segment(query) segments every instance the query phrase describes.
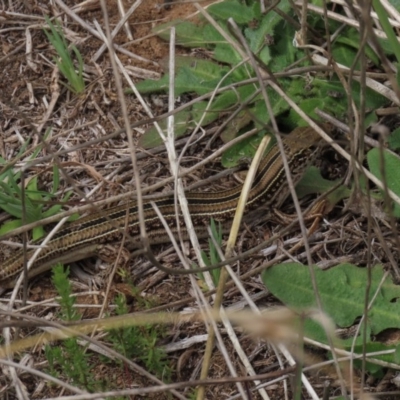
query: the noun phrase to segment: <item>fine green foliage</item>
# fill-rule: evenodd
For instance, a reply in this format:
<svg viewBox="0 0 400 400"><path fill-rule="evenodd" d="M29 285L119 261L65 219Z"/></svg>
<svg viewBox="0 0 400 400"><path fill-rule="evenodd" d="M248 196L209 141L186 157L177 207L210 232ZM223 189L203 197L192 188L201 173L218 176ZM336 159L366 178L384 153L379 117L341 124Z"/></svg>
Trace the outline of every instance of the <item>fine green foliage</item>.
<svg viewBox="0 0 400 400"><path fill-rule="evenodd" d="M89 357L85 349L78 342L77 337L66 338L61 344L46 345L45 350L45 354L49 364L49 370L50 374L56 377L66 376L74 383L90 391L95 390L98 386L98 382L92 374L89 362ZM76 300L75 296L71 296L72 292L68 277L69 273L59 264L53 268L53 274L52 281L60 297L59 302L61 311L59 317L63 320L68 322L80 320L80 316L74 307Z"/></svg>
<svg viewBox="0 0 400 400"><path fill-rule="evenodd" d="M338 327L343 328L349 327L356 323L357 319L363 315L366 290L368 279L368 272L366 268L360 268L351 264L340 264L326 271L313 267L318 289L322 303L323 310L334 322ZM271 292L275 296L287 306L300 312L305 310L309 310L316 307L315 297L308 267L297 263L284 263L273 267L263 272L262 277L264 283ZM398 295L398 287L388 279L383 285L368 314L367 323L367 345L372 346L373 337L388 328L400 328L400 307L397 301ZM304 327L305 335L319 341L327 342L326 335L321 326L313 320L306 320ZM371 271L371 287L369 293L369 301L374 296L383 276L383 266L375 266ZM340 341L343 347L350 348L354 340L353 338ZM362 336L358 336L355 342L357 346L362 346ZM385 359L395 362L393 354L385 356ZM366 351L372 351L368 346Z"/></svg>
<svg viewBox="0 0 400 400"><path fill-rule="evenodd" d="M67 80L68 84L63 83L67 88L76 94L80 94L84 92L85 88L85 85L83 77L83 65L84 65L82 57L76 46L72 44L69 47L64 34L60 22L56 19L54 25L47 16L45 16L46 23L49 27L51 32L49 32L44 28L44 32L56 51L59 57L55 61L60 71ZM78 69L76 71L69 48L70 47L75 55L78 65Z"/></svg>
<svg viewBox="0 0 400 400"><path fill-rule="evenodd" d="M24 193L20 187L21 171L15 168L6 168L4 172L0 174L0 208L16 218L3 224L0 228L0 236L22 225L24 213L25 213L25 223L32 223L56 214L62 209L62 204L54 205L48 208L45 207L48 202L56 197L55 195L59 188L59 171L57 165L53 165L53 179L51 192L45 192L38 189L38 177L34 176L28 181ZM44 236L44 228L39 226L33 229L32 235L34 241ZM27 160L32 160L37 156L41 149L39 146ZM61 203L67 201L72 194L71 190L62 197ZM0 157L0 165L7 167L7 162ZM28 143L21 149L20 154L24 152Z"/></svg>
<svg viewBox="0 0 400 400"><path fill-rule="evenodd" d="M76 300L75 296L71 296L72 291L69 279L69 269L64 270L64 267L60 264L59 264L52 268L52 282L54 285L60 298L58 301L60 306L60 319L70 322L80 320L80 315L76 311L74 307Z"/></svg>
<svg viewBox="0 0 400 400"><path fill-rule="evenodd" d="M400 160L399 156L384 149L381 153L379 149L375 148L368 152L367 157L368 164L370 171L390 189L400 197L400 182L398 178L398 174L400 170ZM400 205L394 203L388 211L392 213L396 218L400 218ZM384 199L384 193L382 193L382 199Z"/></svg>
<svg viewBox="0 0 400 400"><path fill-rule="evenodd" d="M201 251L201 255L204 263L207 266L215 265L221 261L216 247L211 239L209 239L209 254L207 255L205 251ZM222 246L222 228L221 224L217 224L213 218L210 223L212 234L220 249ZM220 268L209 271L213 280L214 285L217 286L219 281L220 273ZM201 272L199 275L202 280L204 280L204 276Z"/></svg>
<svg viewBox="0 0 400 400"><path fill-rule="evenodd" d="M166 382L170 380L171 371L166 360L166 355L163 349L158 345L158 341L165 335L165 331L162 326L152 325L146 325L144 326L133 326L116 329L111 329L108 333L108 339L113 345L113 349L130 359L136 358L144 363L149 372L153 373ZM125 315L129 312L125 296L121 294L115 298L117 315Z"/></svg>
<svg viewBox="0 0 400 400"><path fill-rule="evenodd" d="M164 39L169 41L169 32L172 25L176 28L176 41L182 46L203 48L209 56L209 60L178 56L176 61L175 88L176 96L187 92L199 96L215 94L212 99L208 98L175 114L177 135L182 135L194 129L197 124L204 126L216 121L227 112L235 116L219 137L226 142L253 128L257 128L262 133L244 144L250 152L245 151L246 155L253 156L261 136L269 131L265 128L271 121L257 82L253 83L243 82L256 76L250 63L243 63L242 57L217 29L201 18L197 23L186 21L174 21L157 27L154 32ZM207 10L222 30L232 41L237 42L228 21L231 16L237 24L262 69L264 65L273 73L280 73L291 68L292 63L297 62L296 67L305 67L310 65L302 50L292 46L296 28L289 23L277 12L261 13L259 0L251 0L244 3L238 0L227 0L220 3L211 5ZM324 110L340 119L347 118L348 96L336 74L329 76L316 73L311 78L304 75L294 75L288 78L277 78L280 87L306 114L317 120L316 108ZM349 27L344 29L339 38L332 43L332 53L336 62L351 67L359 49L360 37L358 31ZM275 116L282 131L288 132L305 123L282 97L269 86L265 86ZM137 88L143 93L168 92L169 77L167 73L158 81L146 80L138 84ZM389 102L383 97L367 87L366 92L366 107L369 113L366 118L375 118L373 110ZM239 163L243 155L243 146L239 143L227 156L223 156L223 166L231 166ZM162 144L155 128L150 128L143 136L140 143L144 148ZM322 19L310 13L307 20L310 29L325 36L325 28ZM360 85L353 80L349 85L352 98L356 105L360 105ZM290 3L282 0L276 7L282 12L296 19ZM367 58L379 67L379 56L369 47L366 52ZM338 27L338 23L330 20L329 29L332 34ZM214 93L217 88L220 92Z"/></svg>

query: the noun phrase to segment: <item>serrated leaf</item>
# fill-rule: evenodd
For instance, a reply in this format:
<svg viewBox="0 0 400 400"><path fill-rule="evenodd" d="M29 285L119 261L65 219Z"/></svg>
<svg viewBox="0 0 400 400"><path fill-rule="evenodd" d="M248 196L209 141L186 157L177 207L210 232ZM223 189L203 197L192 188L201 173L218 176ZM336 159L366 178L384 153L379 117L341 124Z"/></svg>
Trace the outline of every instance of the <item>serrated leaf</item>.
<svg viewBox="0 0 400 400"><path fill-rule="evenodd" d="M372 174L376 176L379 180L386 183L388 188L400 197L400 181L398 178L398 174L400 170L400 158L396 155L385 150L382 151L383 159L381 158L380 149L374 148L367 153L367 159L369 168ZM394 203L392 211L394 216L397 218L400 218L400 205ZM383 168L385 174L382 176L382 164Z"/></svg>
<svg viewBox="0 0 400 400"><path fill-rule="evenodd" d="M332 318L339 327L350 327L358 317L362 316L364 311L365 293L368 281L368 272L366 268L359 268L351 264L340 264L324 272L314 265L313 268L324 311ZM263 272L262 277L264 283L271 292L275 296L285 304L296 309L315 307L316 303L308 267L297 263L285 263L273 267ZM368 315L368 319L372 334L376 335L387 328L400 328L400 303L395 301L398 297L398 287L387 279L375 299L373 306ZM383 266L375 266L371 271L371 287L369 292L370 300L377 290L383 276Z"/></svg>

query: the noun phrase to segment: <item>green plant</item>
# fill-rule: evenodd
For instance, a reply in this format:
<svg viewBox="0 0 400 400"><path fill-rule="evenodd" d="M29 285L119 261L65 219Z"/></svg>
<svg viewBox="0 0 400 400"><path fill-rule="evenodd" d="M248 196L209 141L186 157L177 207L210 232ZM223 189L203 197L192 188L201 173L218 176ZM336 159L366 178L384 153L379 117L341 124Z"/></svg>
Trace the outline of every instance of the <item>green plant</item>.
<svg viewBox="0 0 400 400"><path fill-rule="evenodd" d="M78 49L72 43L69 47L64 34L60 22L56 19L55 25L51 22L47 15L45 19L50 29L51 33L44 29L44 32L56 51L60 59L55 60L58 67L61 72L67 80L69 84L64 84L68 89L77 94L83 93L85 89L85 85L83 77L83 59ZM78 70L76 71L69 48L70 47L75 55L78 63Z"/></svg>
<svg viewBox="0 0 400 400"><path fill-rule="evenodd" d="M252 65L243 62L243 58L218 30L206 21L201 19L196 23L185 21L175 21L155 27L154 32L164 39L169 40L171 26L175 26L177 43L181 46L203 48L209 56L207 60L181 56L176 56L175 94L189 93L205 97L175 114L175 136L183 135L198 125L205 126L219 119L222 114L230 112L232 120L222 128L220 137L225 143L251 128L258 128L259 134L234 146L222 156L222 162L225 167L236 165L242 158L254 155L255 149L262 136L267 133L266 126L271 123ZM292 64L296 62L296 67L306 67L311 65L304 55L304 51L293 46L292 42L296 29L276 12L262 14L259 1L251 0L244 4L238 0L228 0L208 7L207 11L215 20L224 34L230 37L232 41L238 42L229 27L228 18L233 17L262 70L264 66L274 73L290 70ZM325 110L341 119L347 117L348 103L348 96L339 79L335 75L328 77L315 71L311 79L299 74L276 79L282 89L306 114L318 120L315 109ZM360 35L354 28L347 27L331 45L334 60L343 65L351 67L359 49ZM265 86L275 118L282 129L288 131L304 123L299 116L282 97L269 86ZM159 81L146 80L136 86L144 94L168 91L169 75L165 74ZM387 99L367 87L366 92L366 107L369 111L366 117L369 121L377 118L372 111L388 102ZM139 141L143 147L151 147L162 143L155 128L149 128ZM309 30L325 35L325 27L321 18L309 14L308 19ZM358 82L353 81L349 83L350 94L356 105L360 105L360 86ZM283 0L276 6L281 13L296 18L290 2ZM379 63L379 58L372 49L368 48L367 55L374 63ZM331 20L328 26L331 34L340 26L336 22Z"/></svg>
<svg viewBox="0 0 400 400"><path fill-rule="evenodd" d="M400 169L400 159L398 155L387 150L381 150L374 148L367 153L367 159L369 168L372 173L392 191L399 196L400 194L400 182L398 178L398 172ZM400 205L390 201L390 207L385 207L387 212L397 218L400 218ZM379 191L381 200L385 199L385 192L381 190Z"/></svg>
<svg viewBox="0 0 400 400"><path fill-rule="evenodd" d="M364 313L365 292L368 281L368 270L351 264L340 264L324 272L317 267L313 267L314 273L324 312L341 328L347 328L353 325ZM264 283L274 296L290 308L296 310L301 314L303 310L308 310L316 307L315 296L308 267L297 263L284 263L273 267L263 272L262 277ZM366 320L367 337L366 352L395 349L395 346L388 346L382 343L376 343L376 337L382 332L389 329L400 327L400 317L398 299L398 287L387 278L380 289ZM311 319L306 319L304 325L305 335L323 343L328 343L326 333L318 323ZM371 269L371 287L369 291L369 301L371 301L382 280L384 272L382 266L378 265ZM349 350L354 341L358 352L362 353L362 346L363 336L361 335L355 338L351 337L343 340L335 339L338 344ZM390 362L398 362L398 351L392 353L374 357ZM367 367L371 373L381 373L382 367L368 362Z"/></svg>
<svg viewBox="0 0 400 400"><path fill-rule="evenodd" d="M37 176L32 177L28 182L24 191L20 188L21 171L17 169L7 168L7 161L0 157L0 165L5 167L5 171L0 174L0 208L16 218L3 224L0 229L0 235L4 234L22 225L24 213L25 213L24 223L28 223L35 222L58 213L62 209L62 204L58 204L45 209L45 205L54 198L59 188L59 171L56 165L53 166L53 179L51 193L38 190L38 180ZM41 238L44 234L43 227L40 226L33 229L32 234L34 240ZM39 146L27 160L33 160L41 150ZM71 190L62 197L62 202L67 201L72 194ZM20 150L19 155L25 151L28 144L27 142Z"/></svg>
<svg viewBox="0 0 400 400"><path fill-rule="evenodd" d="M113 345L114 350L118 351L127 358L136 358L144 363L146 367L150 372L154 373L165 381L170 381L171 370L166 360L166 352L156 344L165 335L165 331L164 327L156 325L146 325L144 326L134 326L116 329L111 329L108 334L108 339ZM121 294L115 298L117 315L124 315L128 313L128 309L125 296Z"/></svg>
<svg viewBox="0 0 400 400"><path fill-rule="evenodd" d="M71 337L66 339L60 345L45 345L45 355L48 361L50 374L57 377L65 375L74 383L90 391L94 391L99 384L91 372L89 364L89 357L86 352L86 348L79 344L77 338ZM63 266L59 264L53 268L53 272L52 281L60 297L58 301L60 305L60 310L59 317L63 320L68 322L80 320L80 316L74 307L76 299L72 294L70 283L68 278L69 270L64 270Z"/></svg>
<svg viewBox="0 0 400 400"><path fill-rule="evenodd" d="M221 260L219 256L217 248L214 243L210 238L209 241L209 256L203 251L201 251L202 258L205 266L209 266L214 265L220 262ZM210 224L213 237L220 249L222 245L222 228L221 224L216 224L214 219L212 219ZM214 285L217 286L219 281L220 273L220 269L214 269L210 271L212 277ZM199 277L204 281L204 276L200 272Z"/></svg>

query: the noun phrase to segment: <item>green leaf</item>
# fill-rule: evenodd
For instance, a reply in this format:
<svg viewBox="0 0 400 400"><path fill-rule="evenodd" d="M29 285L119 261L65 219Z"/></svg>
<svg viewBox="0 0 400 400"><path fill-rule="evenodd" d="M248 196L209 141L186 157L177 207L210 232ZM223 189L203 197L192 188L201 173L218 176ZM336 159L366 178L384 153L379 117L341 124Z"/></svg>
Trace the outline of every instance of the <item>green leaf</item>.
<svg viewBox="0 0 400 400"><path fill-rule="evenodd" d="M313 166L310 166L305 173L299 182L296 187L296 192L299 198L302 198L310 194L321 194L326 192L330 190L340 182L340 179L333 181L326 180L322 177L319 169ZM351 190L345 186L341 185L334 191L327 196L327 200L328 200L331 207L333 206L341 200L350 196Z"/></svg>
<svg viewBox="0 0 400 400"><path fill-rule="evenodd" d="M383 159L381 158L380 149L374 148L367 153L367 159L370 171L374 175L380 180L387 185L388 188L393 191L396 195L400 196L400 181L398 178L398 174L400 170L400 158L396 155L388 151L383 150ZM392 210L393 214L396 218L400 218L400 205L394 203ZM382 175L382 165L383 167L384 175Z"/></svg>
<svg viewBox="0 0 400 400"><path fill-rule="evenodd" d="M268 46L264 46L259 55L260 58L265 65L269 65L272 59L273 59L271 53L270 49Z"/></svg>
<svg viewBox="0 0 400 400"><path fill-rule="evenodd" d="M241 130L253 121L253 115L246 109L241 111L232 119L228 123L224 129L221 133L220 137L224 143L227 143L239 135Z"/></svg>
<svg viewBox="0 0 400 400"><path fill-rule="evenodd" d="M196 126L200 120L202 121L201 126L205 126L213 122L218 118L219 118L220 113L217 111L212 111L212 107L209 107L207 112L206 109L209 103L208 101L200 101L193 104L192 111L192 118L189 123L190 123L190 125Z"/></svg>
<svg viewBox="0 0 400 400"><path fill-rule="evenodd" d="M222 156L221 162L224 167L228 168L236 166L241 163L245 160L250 161L253 157L266 131L263 131L250 138L247 138L236 144L227 150Z"/></svg>
<svg viewBox="0 0 400 400"><path fill-rule="evenodd" d="M349 327L364 313L365 291L367 286L368 272L366 268L359 268L350 264L340 264L324 272L314 265L313 268L324 311L332 318L339 327ZM315 297L308 267L295 263L285 263L273 267L263 272L262 277L264 283L271 292L275 296L287 306L297 309L316 307ZM368 319L372 334L376 335L387 328L400 328L400 305L398 301L398 287L387 279L375 299L373 306L368 315ZM371 288L369 294L370 301L375 293L383 277L383 266L375 266L371 271Z"/></svg>
<svg viewBox="0 0 400 400"><path fill-rule="evenodd" d="M214 62L207 60L197 59L193 57L191 63L186 65L187 69L191 71L195 76L201 80L207 81L211 81L220 80L231 68L221 66Z"/></svg>
<svg viewBox="0 0 400 400"><path fill-rule="evenodd" d="M0 228L0 236L1 236L13 230L22 226L22 223L20 219L16 219L18 220L14 220L8 221L2 224Z"/></svg>
<svg viewBox="0 0 400 400"><path fill-rule="evenodd" d="M372 4L374 9L378 15L379 21L384 31L391 46L392 50L396 57L398 63L400 63L400 45L397 38L396 34L393 29L393 27L390 23L388 18L388 14L386 10L383 6L380 1L376 0L372 0Z"/></svg>
<svg viewBox="0 0 400 400"><path fill-rule="evenodd" d="M351 47L343 44L338 44L332 47L332 54L334 59L337 63L341 64L350 68L353 64L357 53L357 51ZM359 61L357 61L356 68L357 69L361 68L360 67Z"/></svg>
<svg viewBox="0 0 400 400"><path fill-rule="evenodd" d="M377 342L370 342L366 343L365 350L361 343L356 345L354 348L354 354L361 354L365 351L366 354L387 351L395 348L394 346L390 346ZM366 362L366 370L376 378L383 378L382 366L374 363ZM397 363L398 365L398 360L396 360L396 352L388 354L374 355L374 359L377 359L389 363ZM360 369L362 368L362 361L359 359L355 359L354 364L355 368Z"/></svg>
<svg viewBox="0 0 400 400"><path fill-rule="evenodd" d="M175 81L175 93L177 96L183 93L195 92L196 94L202 95L212 91L220 82L221 76L215 77L213 79L205 80L202 76L201 71L196 71L191 68L186 67L182 67L178 72Z"/></svg>
<svg viewBox="0 0 400 400"><path fill-rule="evenodd" d="M400 127L398 128L396 128L391 134L388 139L388 144L390 149L395 151L400 149Z"/></svg>
<svg viewBox="0 0 400 400"><path fill-rule="evenodd" d="M335 43L339 43L349 47L358 52L360 45L360 36L358 31L352 28L349 28L336 38ZM367 43L364 48L366 55L376 66L380 66L380 62L379 58L370 46Z"/></svg>
<svg viewBox="0 0 400 400"><path fill-rule="evenodd" d="M157 129L152 125L140 138L138 144L142 147L146 149L152 148L162 144L163 141L159 134ZM190 112L184 110L175 114L174 123L174 130L175 138L177 138L185 134L185 133L190 126L188 123L190 116ZM166 137L167 133L167 120L163 120L158 122L159 125L163 132Z"/></svg>
<svg viewBox="0 0 400 400"><path fill-rule="evenodd" d="M256 55L264 48L265 44L265 40L267 36L277 37L275 38L278 39L283 36L282 31L279 31L279 35L275 35L276 28L279 23L283 24L282 18L279 14L274 11L272 11L263 16L259 24L256 28L252 28L248 27L244 31L245 36L249 43L250 48ZM290 11L291 7L290 3L286 0L284 0L279 2L277 6L282 12L287 13ZM292 49L293 47L292 43L291 45Z"/></svg>
<svg viewBox="0 0 400 400"><path fill-rule="evenodd" d="M161 79L157 80L152 80L150 79L139 82L136 85L137 90L141 93L144 94L157 93L164 92L168 91L169 85L169 74L165 74ZM131 88L128 88L124 90L126 94L132 94L133 92Z"/></svg>
<svg viewBox="0 0 400 400"><path fill-rule="evenodd" d="M226 43L226 40L221 34L213 25L209 24L208 24L204 26L203 31L203 36L205 41L208 45L210 48L210 45L215 45L219 43ZM223 24L219 24L219 25L223 30L228 31L226 24L222 23Z"/></svg>
<svg viewBox="0 0 400 400"><path fill-rule="evenodd" d="M252 8L242 4L236 1L226 1L216 4L211 5L207 10L214 17L222 20L226 20L231 18L239 25L248 23L253 20L256 16Z"/></svg>
<svg viewBox="0 0 400 400"><path fill-rule="evenodd" d="M224 43L220 43L215 46L215 47L212 55L215 60L224 63L232 65L236 65L240 63L242 61L242 57L234 49L230 44Z"/></svg>
<svg viewBox="0 0 400 400"><path fill-rule="evenodd" d="M347 112L347 96L343 87L337 78L334 78L330 80L325 80L317 78L312 81L308 92L306 93L308 97L312 97L320 99L322 106L329 110L330 113L339 117ZM378 93L367 87L366 90L366 104L367 110L374 110L388 104L388 100ZM359 83L353 81L350 87L351 91L351 96L357 107L360 107L360 87Z"/></svg>
<svg viewBox="0 0 400 400"><path fill-rule="evenodd" d="M261 129L265 127L270 121L270 116L266 109L265 102L263 98L254 104L250 109L254 116L254 122L255 126ZM271 103L272 107L273 115L278 116L290 108L289 104L277 93L273 90L267 87L267 93Z"/></svg>
<svg viewBox="0 0 400 400"><path fill-rule="evenodd" d="M191 22L179 20L175 20L170 22L156 26L153 30L153 32L166 41L170 41L170 28L174 26L176 31L176 44L188 47L203 47L207 44L203 37L202 28L197 26Z"/></svg>

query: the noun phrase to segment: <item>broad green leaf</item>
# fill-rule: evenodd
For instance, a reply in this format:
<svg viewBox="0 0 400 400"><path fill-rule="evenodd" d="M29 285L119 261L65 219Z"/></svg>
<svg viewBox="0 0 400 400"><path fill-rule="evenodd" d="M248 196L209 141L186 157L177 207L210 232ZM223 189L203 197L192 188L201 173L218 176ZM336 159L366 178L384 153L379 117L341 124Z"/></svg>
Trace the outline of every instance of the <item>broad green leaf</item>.
<svg viewBox="0 0 400 400"><path fill-rule="evenodd" d="M226 40L216 28L210 24L208 24L204 26L203 31L203 35L204 39L208 44L210 48L212 44L214 46L217 44L222 43L226 43ZM220 24L221 28L227 31L227 30L224 26L224 24Z"/></svg>
<svg viewBox="0 0 400 400"><path fill-rule="evenodd" d="M249 110L245 109L240 112L232 119L228 123L224 129L221 133L220 137L223 142L227 143L238 136L241 130L248 125L253 121L253 117L249 111Z"/></svg>
<svg viewBox="0 0 400 400"><path fill-rule="evenodd" d="M244 30L245 37L248 39L250 48L254 53L258 54L265 45L265 40L267 36L275 37L274 33L277 26L280 22L282 25L282 17L277 13L272 11L264 15L260 20L257 18L258 26L254 28L249 27ZM282 12L287 13L291 10L291 6L287 0L284 0L279 2L277 6ZM280 31L276 39L279 39L283 33ZM257 15L255 13L255 18Z"/></svg>
<svg viewBox="0 0 400 400"><path fill-rule="evenodd" d="M398 176L400 169L400 158L396 155L385 150L383 150L383 159L381 158L380 149L374 148L367 153L367 159L369 168L373 175L375 175L378 179L387 184L387 187L400 197L400 179L399 181ZM400 218L400 205L394 203L392 211L394 216L397 218ZM383 170L385 174L382 176L382 166L384 167Z"/></svg>
<svg viewBox="0 0 400 400"><path fill-rule="evenodd" d="M322 177L319 169L313 166L310 166L296 186L296 191L299 197L302 198L310 194L320 194L328 192L330 190L340 182L340 179L335 181L331 181L327 180ZM341 185L334 191L327 196L327 200L328 200L331 207L344 198L348 198L352 191L345 186Z"/></svg>
<svg viewBox="0 0 400 400"><path fill-rule="evenodd" d="M0 226L0 236L4 235L13 230L22 226L22 223L20 219L16 219L16 220L7 221Z"/></svg>
<svg viewBox="0 0 400 400"><path fill-rule="evenodd" d="M271 52L272 58L271 62L269 66L273 72L280 72L284 70L298 58L303 57L303 52L299 50L293 46L293 38L295 31L293 27L288 24L284 24L279 26L279 34L275 38L275 45L271 46Z"/></svg>
<svg viewBox="0 0 400 400"><path fill-rule="evenodd" d="M310 337L313 339L322 343L328 343L328 336L335 335L335 332L326 332L323 326L317 321L308 317L304 322L304 333L306 337ZM354 337L344 338L334 338L334 342L337 347L351 347L354 343L355 345L362 344L363 338L360 336L354 339ZM367 331L368 337L371 337L371 331L369 325L367 325Z"/></svg>
<svg viewBox="0 0 400 400"><path fill-rule="evenodd" d="M314 265L313 268L324 311L332 318L339 327L349 327L363 314L368 276L367 268L359 268L350 264L340 264L326 271L321 270ZM308 267L298 263L285 263L273 267L263 272L262 277L264 283L271 292L275 296L287 306L300 310L316 306L315 297ZM387 328L400 328L400 305L397 301L399 289L388 278L384 283L374 302L373 306L368 315L368 319L372 334L376 335ZM371 287L368 298L372 299L383 277L383 266L375 266L371 271Z"/></svg>
<svg viewBox="0 0 400 400"><path fill-rule="evenodd" d="M230 44L222 43L218 43L215 47L213 51L213 55L212 55L215 60L224 63L234 65L236 65L242 61L242 57L240 56L238 52L236 52Z"/></svg>
<svg viewBox="0 0 400 400"><path fill-rule="evenodd" d="M398 128L396 128L391 134L388 139L389 148L395 151L400 149L400 127Z"/></svg>
<svg viewBox="0 0 400 400"><path fill-rule="evenodd" d="M153 126L149 127L139 139L138 145L146 149L152 148L162 144L163 141L159 134L157 129ZM187 129L191 126L188 123L190 116L190 112L184 110L175 114L174 123L174 128L175 138L179 137L186 133ZM163 132L166 137L167 134L167 120L163 120L158 123Z"/></svg>
<svg viewBox="0 0 400 400"><path fill-rule="evenodd" d="M168 91L169 85L169 74L165 74L160 80L152 80L150 79L141 81L136 84L136 87L139 92L143 94L157 93L164 92ZM126 94L133 94L132 88L128 88L124 90Z"/></svg>
<svg viewBox="0 0 400 400"><path fill-rule="evenodd" d="M197 125L200 120L202 121L202 122L201 126L205 126L216 120L219 116L219 112L217 110L216 112L212 111L210 105L207 111L206 110L207 106L209 105L209 101L200 101L202 102L197 102L193 105L191 115L192 113L192 118L190 122L193 126Z"/></svg>
<svg viewBox="0 0 400 400"><path fill-rule="evenodd" d="M335 44L340 43L346 46L350 47L356 51L358 51L360 44L360 39L359 32L352 28L349 29L341 35L339 35L335 41ZM370 46L367 43L364 48L366 55L376 66L380 66L380 62L379 58Z"/></svg>
<svg viewBox="0 0 400 400"><path fill-rule="evenodd" d="M370 342L365 345L365 350L361 342L354 347L354 354L361 354L365 351L366 354L387 351L396 347L390 346L377 342ZM383 378L383 373L382 366L378 365L374 363L366 362L366 370L376 378ZM398 364L398 360L396 360L396 352L388 354L374 355L373 359L374 358L385 362ZM354 365L357 369L361 369L362 365L362 360L358 359L354 359Z"/></svg>
<svg viewBox="0 0 400 400"><path fill-rule="evenodd" d="M216 86L220 83L221 76L211 79L207 80L203 79L200 72L187 67L182 67L179 71L176 77L175 82L175 91L177 96L183 93L195 92L200 95L205 94L214 90Z"/></svg>
<svg viewBox="0 0 400 400"><path fill-rule="evenodd" d="M332 54L335 61L336 62L350 68L353 64L356 56L357 51L351 47L344 44L337 44L333 46L332 50ZM356 68L357 69L359 69L359 61L357 61Z"/></svg>
<svg viewBox="0 0 400 400"><path fill-rule="evenodd" d="M152 31L166 41L170 41L170 28L174 25L176 32L176 44L188 47L201 47L207 44L204 40L202 30L202 28L197 26L191 22L178 20L174 20L165 24L158 25Z"/></svg>
<svg viewBox="0 0 400 400"><path fill-rule="evenodd" d="M253 20L256 16L253 11L252 8L240 3L235 0L230 1L226 1L212 5L206 10L214 17L222 20L226 20L231 18L239 25L248 23Z"/></svg>
<svg viewBox="0 0 400 400"><path fill-rule="evenodd" d="M264 64L268 66L272 59L270 48L268 46L264 46L260 52L259 57Z"/></svg>
<svg viewBox="0 0 400 400"><path fill-rule="evenodd" d="M211 81L220 80L228 72L230 68L221 66L214 62L208 60L196 59L193 57L191 57L191 63L184 66L191 71L201 80L207 81Z"/></svg>
<svg viewBox="0 0 400 400"><path fill-rule="evenodd" d="M248 162L250 162L254 155L266 131L263 131L250 138L245 139L228 149L222 156L221 162L224 167L228 168L236 166L245 160Z"/></svg>
<svg viewBox="0 0 400 400"><path fill-rule="evenodd" d="M64 204L58 204L49 208L47 211L43 212L43 218L49 217L57 214L62 209L63 205ZM61 200L61 203L66 203L73 193L72 191L68 191L63 197Z"/></svg>
<svg viewBox="0 0 400 400"><path fill-rule="evenodd" d="M250 108L251 111L254 115L254 120L255 126L260 128L264 128L266 124L270 123L270 116L266 109L265 100L262 98L256 102L255 102L254 106ZM277 93L273 90L267 86L267 93L272 107L272 111L275 116L278 116L286 111L290 109L289 104ZM282 80L282 87L287 91L291 91L287 84L291 81Z"/></svg>
<svg viewBox="0 0 400 400"><path fill-rule="evenodd" d="M310 88L307 93L307 97L313 97L319 99L324 102L325 108L328 108L330 113L340 117L346 113L347 113L347 96L342 85L336 77L330 80L324 80L317 78L310 83ZM366 104L367 110L374 110L377 108L382 107L386 104L388 104L388 100L378 93L367 87L366 90ZM360 106L360 87L359 83L353 81L351 85L351 95L353 100L358 107Z"/></svg>
<svg viewBox="0 0 400 400"><path fill-rule="evenodd" d="M198 60L198 62L191 65L185 65L178 69L175 79L175 94L178 96L184 93L194 92L200 95L210 92L220 83L223 75L227 70L224 68L219 67L211 62L203 60ZM139 91L144 94L163 92L167 92L169 88L169 75L165 74L159 81L150 80L146 80L138 83L136 86ZM124 92L128 94L132 93L131 89L128 89ZM226 80L225 84L229 84L230 82Z"/></svg>
<svg viewBox="0 0 400 400"><path fill-rule="evenodd" d="M374 9L378 16L379 21L382 28L385 33L388 40L390 44L394 54L397 60L397 63L400 63L400 45L397 38L396 34L393 29L393 27L389 21L389 16L387 11L381 3L380 1L376 0L372 0L372 4ZM399 84L399 81L396 82Z"/></svg>

